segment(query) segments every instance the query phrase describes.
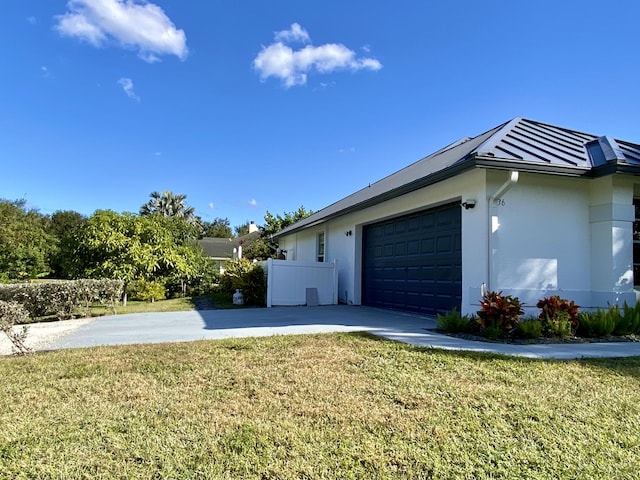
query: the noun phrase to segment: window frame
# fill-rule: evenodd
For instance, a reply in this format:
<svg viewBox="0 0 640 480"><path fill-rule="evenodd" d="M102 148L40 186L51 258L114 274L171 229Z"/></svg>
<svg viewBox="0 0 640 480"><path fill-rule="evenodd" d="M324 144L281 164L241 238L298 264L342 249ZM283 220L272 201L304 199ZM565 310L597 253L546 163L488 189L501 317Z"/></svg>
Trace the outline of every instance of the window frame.
<svg viewBox="0 0 640 480"><path fill-rule="evenodd" d="M324 263L326 258L326 236L324 231L316 233L316 261L320 263Z"/></svg>

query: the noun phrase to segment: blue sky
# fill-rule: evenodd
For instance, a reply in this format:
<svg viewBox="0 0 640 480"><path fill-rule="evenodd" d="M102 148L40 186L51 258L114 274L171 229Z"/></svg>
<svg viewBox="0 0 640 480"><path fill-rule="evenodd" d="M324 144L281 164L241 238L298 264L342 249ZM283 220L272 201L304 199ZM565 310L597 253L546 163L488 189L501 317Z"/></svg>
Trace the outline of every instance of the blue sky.
<svg viewBox="0 0 640 480"><path fill-rule="evenodd" d="M640 38L637 32L640 1L424 1L261 1L227 2L162 0L6 0L0 21L2 77L0 93L0 198L19 199L47 214L59 210L75 210L88 215L97 209L137 212L153 190L183 193L202 218L228 217L233 227L251 219L260 224L266 211L276 214L304 207L317 210L463 137L476 135L517 116L640 143Z"/></svg>

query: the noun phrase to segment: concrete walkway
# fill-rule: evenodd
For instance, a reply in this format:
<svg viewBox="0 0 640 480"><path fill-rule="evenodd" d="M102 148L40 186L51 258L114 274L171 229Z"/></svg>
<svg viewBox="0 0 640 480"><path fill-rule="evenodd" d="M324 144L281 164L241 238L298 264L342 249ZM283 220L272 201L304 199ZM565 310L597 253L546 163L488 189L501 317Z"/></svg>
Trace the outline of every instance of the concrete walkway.
<svg viewBox="0 0 640 480"><path fill-rule="evenodd" d="M39 349L44 350L127 344L177 342L198 340L277 335L364 331L386 338L418 346L451 350L466 350L538 358L572 359L586 357L615 357L640 356L640 343L630 342L608 343L519 345L470 341L438 334L427 330L436 326L435 318L365 307L340 305L316 307L283 307L255 309L218 310L133 314L99 317L84 324L47 344L39 345Z"/></svg>

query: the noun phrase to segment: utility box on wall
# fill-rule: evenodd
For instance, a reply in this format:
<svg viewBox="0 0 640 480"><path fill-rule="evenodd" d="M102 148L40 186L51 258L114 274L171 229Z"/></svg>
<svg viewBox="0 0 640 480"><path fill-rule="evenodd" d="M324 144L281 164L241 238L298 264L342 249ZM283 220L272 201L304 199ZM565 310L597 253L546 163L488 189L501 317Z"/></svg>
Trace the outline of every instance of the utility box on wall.
<svg viewBox="0 0 640 480"><path fill-rule="evenodd" d="M314 262L305 262L271 259L260 263L267 275L267 307L277 306L314 305L334 305L338 303L338 269L336 260L332 263ZM314 301L309 301L310 297Z"/></svg>

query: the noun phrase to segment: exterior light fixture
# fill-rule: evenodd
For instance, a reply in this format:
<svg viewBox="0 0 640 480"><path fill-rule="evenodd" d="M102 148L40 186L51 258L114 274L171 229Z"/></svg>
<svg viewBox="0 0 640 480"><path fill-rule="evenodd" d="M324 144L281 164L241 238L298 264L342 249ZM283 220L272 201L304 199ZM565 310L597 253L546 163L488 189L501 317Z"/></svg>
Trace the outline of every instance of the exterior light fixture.
<svg viewBox="0 0 640 480"><path fill-rule="evenodd" d="M466 209L472 209L474 208L476 204L476 200L472 199L468 199L461 203L461 205Z"/></svg>

